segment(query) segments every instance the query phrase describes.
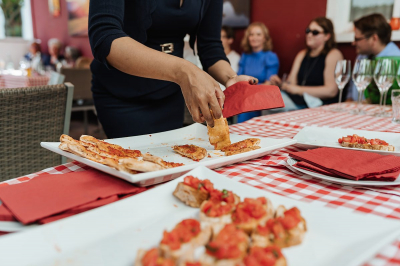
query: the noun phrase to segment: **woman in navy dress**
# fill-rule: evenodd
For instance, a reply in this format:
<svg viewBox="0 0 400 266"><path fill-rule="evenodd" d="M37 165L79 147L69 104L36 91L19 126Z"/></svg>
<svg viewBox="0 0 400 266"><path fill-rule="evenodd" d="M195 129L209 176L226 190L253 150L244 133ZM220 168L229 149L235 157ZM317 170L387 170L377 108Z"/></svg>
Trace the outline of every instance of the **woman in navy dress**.
<svg viewBox="0 0 400 266"><path fill-rule="evenodd" d="M215 117L221 117L224 96L217 82L229 86L240 81L249 81L252 85L258 82L256 78L245 76L237 76L230 66L223 49L220 38L222 15L222 0L90 0L89 23L89 37L92 50L95 59L90 67L93 73L92 90L98 117L108 138L122 137L161 132L182 127L185 101L195 122L206 122L213 127L212 111ZM199 56L205 72L183 58L184 36L190 34L190 44L193 49L196 39Z"/></svg>
<svg viewBox="0 0 400 266"><path fill-rule="evenodd" d="M259 83L266 83L272 75L276 75L278 73L279 65L279 60L276 54L271 51L272 47L272 41L267 28L263 23L255 22L248 26L242 41L242 47L244 52L239 63L238 75L248 75L256 77L259 81ZM238 122L242 122L248 120L261 114L260 110L254 112L250 112L238 115Z"/></svg>

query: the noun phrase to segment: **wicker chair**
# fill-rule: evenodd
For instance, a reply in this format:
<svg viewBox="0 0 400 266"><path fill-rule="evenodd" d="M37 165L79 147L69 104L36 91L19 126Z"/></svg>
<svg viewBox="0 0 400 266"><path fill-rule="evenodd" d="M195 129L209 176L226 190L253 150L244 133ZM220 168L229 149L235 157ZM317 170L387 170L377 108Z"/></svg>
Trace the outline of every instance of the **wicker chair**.
<svg viewBox="0 0 400 266"><path fill-rule="evenodd" d="M61 134L68 134L73 93L73 86L69 83L64 84L33 87L21 88L0 89L0 181L18 177L29 174L66 162L66 159L41 147L40 142L44 141L51 142L58 141Z"/></svg>

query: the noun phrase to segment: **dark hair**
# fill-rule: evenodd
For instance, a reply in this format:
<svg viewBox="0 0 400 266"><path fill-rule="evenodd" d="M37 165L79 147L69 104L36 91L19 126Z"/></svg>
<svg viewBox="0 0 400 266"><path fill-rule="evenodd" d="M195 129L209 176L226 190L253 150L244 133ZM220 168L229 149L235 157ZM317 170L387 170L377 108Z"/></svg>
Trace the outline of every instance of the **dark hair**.
<svg viewBox="0 0 400 266"><path fill-rule="evenodd" d="M222 26L221 30L225 31L226 34L228 39L235 39L235 35L234 31L231 27L227 26Z"/></svg>
<svg viewBox="0 0 400 266"><path fill-rule="evenodd" d="M331 50L337 46L336 44L335 37L334 28L333 24L331 20L325 17L318 17L312 20L311 20L309 24L310 24L313 22L317 23L319 26L323 28L324 32L324 34L330 34L330 38L325 42L324 48L321 53L323 54L327 54ZM307 48L308 50L310 49L308 48Z"/></svg>
<svg viewBox="0 0 400 266"><path fill-rule="evenodd" d="M361 33L368 37L372 36L373 34L377 34L378 37L382 43L386 45L390 42L391 38L391 34L392 32L391 27L387 22L385 18L382 14L376 13L370 15L362 17L359 19L353 22L355 27L356 28L361 31Z"/></svg>
<svg viewBox="0 0 400 266"><path fill-rule="evenodd" d="M241 46L243 49L245 53L251 53L252 51L252 46L251 48L248 38L249 40L250 31L252 27L256 27L256 26L261 28L265 38L265 42L264 44L263 51L268 51L272 50L272 40L269 34L269 31L265 24L261 22L253 22L248 26L246 30L243 38L241 42Z"/></svg>

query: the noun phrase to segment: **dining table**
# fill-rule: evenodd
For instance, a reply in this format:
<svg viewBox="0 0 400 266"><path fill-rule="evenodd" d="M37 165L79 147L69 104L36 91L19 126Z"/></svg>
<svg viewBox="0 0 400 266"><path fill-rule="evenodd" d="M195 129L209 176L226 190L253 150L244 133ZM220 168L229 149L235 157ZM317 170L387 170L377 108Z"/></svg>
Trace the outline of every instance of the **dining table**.
<svg viewBox="0 0 400 266"><path fill-rule="evenodd" d="M48 73L41 75L34 73L30 76L24 75L22 71L20 70L3 70L5 71L0 71L0 89L3 88L17 88L24 87L43 86L48 84L50 77Z"/></svg>
<svg viewBox="0 0 400 266"><path fill-rule="evenodd" d="M301 151L299 147L294 145L276 150L262 157L214 169L218 173L237 182L243 183L262 190L274 193L295 200L319 205L324 208L343 209L353 212L379 216L385 219L395 219L400 220L400 186L369 187L338 184L316 178L309 175L291 171L287 166L287 161L289 153ZM391 118L367 115L380 109L378 105L362 104L361 109L368 114L353 114L358 109L357 103L345 102L340 105L345 111L333 111L338 108L337 104L260 116L239 124L230 125L230 133L244 134L256 137L287 138L293 138L304 126L332 127L384 132L400 133L400 125L391 122ZM34 173L0 183L0 186L8 186L30 181L34 178L50 174L55 175L81 171L87 171L90 167L75 161L56 166ZM364 262L364 266L400 265L400 235L397 240L385 246L376 254L371 254L370 259Z"/></svg>

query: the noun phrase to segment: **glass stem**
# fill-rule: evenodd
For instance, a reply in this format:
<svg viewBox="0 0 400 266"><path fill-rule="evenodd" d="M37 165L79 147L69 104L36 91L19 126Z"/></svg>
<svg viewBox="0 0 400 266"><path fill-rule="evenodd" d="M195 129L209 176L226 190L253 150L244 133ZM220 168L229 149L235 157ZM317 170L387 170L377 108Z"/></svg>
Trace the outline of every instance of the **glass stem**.
<svg viewBox="0 0 400 266"><path fill-rule="evenodd" d="M387 97L388 90L389 89L385 90L384 95L383 105L383 109L385 109Z"/></svg>
<svg viewBox="0 0 400 266"><path fill-rule="evenodd" d="M361 104L362 90L360 89L358 93L358 107L357 105L358 113L362 112L361 111Z"/></svg>
<svg viewBox="0 0 400 266"><path fill-rule="evenodd" d="M343 88L339 88L339 94L338 107L340 110L341 106L342 98Z"/></svg>
<svg viewBox="0 0 400 266"><path fill-rule="evenodd" d="M382 106L383 101L383 97L384 91L382 90L380 90L380 112L382 115L383 111L383 104Z"/></svg>

